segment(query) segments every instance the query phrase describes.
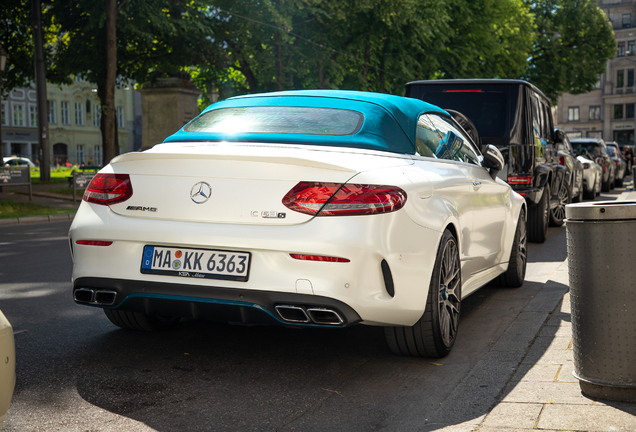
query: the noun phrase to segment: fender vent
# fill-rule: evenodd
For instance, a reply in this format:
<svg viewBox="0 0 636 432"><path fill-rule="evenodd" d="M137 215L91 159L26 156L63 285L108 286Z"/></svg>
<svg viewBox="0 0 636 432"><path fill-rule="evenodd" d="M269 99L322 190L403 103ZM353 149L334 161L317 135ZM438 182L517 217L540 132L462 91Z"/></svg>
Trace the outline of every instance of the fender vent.
<svg viewBox="0 0 636 432"><path fill-rule="evenodd" d="M386 260L382 260L381 264L381 268L383 276L386 292L392 297L394 297L394 285L390 268Z"/></svg>

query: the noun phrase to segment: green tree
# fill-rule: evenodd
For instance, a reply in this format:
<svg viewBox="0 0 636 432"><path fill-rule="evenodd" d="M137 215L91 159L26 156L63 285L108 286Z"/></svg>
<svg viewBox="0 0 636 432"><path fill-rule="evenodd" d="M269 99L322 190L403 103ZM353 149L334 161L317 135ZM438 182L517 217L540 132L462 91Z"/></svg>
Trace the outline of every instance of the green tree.
<svg viewBox="0 0 636 432"><path fill-rule="evenodd" d="M522 0L451 0L449 4L450 26L450 37L438 56L441 64L438 76L445 78L517 78L524 74L527 65L526 60L530 55L536 38L534 20L529 5L524 4Z"/></svg>
<svg viewBox="0 0 636 432"><path fill-rule="evenodd" d="M79 75L97 85L97 93L102 105L102 132L105 163L118 154L114 100L115 78L136 80L141 83L154 79L160 74L166 72L177 72L181 67L193 64L205 64L207 56L215 50L215 44L209 40L209 20L204 13L207 7L193 0L151 0L95 2L91 0L48 0L47 9L58 38L53 42L55 47L55 61L60 71L67 75Z"/></svg>
<svg viewBox="0 0 636 432"><path fill-rule="evenodd" d="M598 80L598 75L604 73L606 62L615 56L616 50L616 43L611 25L608 19L593 0L541 0L528 2L534 15L537 28L537 41L534 48L524 77L536 85L549 97L554 100L563 92L578 94L591 91Z"/></svg>

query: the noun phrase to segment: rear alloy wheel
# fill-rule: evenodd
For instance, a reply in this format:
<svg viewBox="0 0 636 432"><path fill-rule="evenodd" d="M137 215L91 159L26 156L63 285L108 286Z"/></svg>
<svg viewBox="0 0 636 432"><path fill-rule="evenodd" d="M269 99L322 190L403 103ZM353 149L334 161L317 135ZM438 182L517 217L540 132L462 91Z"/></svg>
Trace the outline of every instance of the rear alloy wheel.
<svg viewBox="0 0 636 432"><path fill-rule="evenodd" d="M449 354L454 344L457 335L461 302L461 269L457 241L447 229L443 234L438 251L430 283L426 307L423 315L417 323L410 327L385 327L385 337L392 352L397 355L409 355L419 357L440 358Z"/></svg>
<svg viewBox="0 0 636 432"><path fill-rule="evenodd" d="M129 330L146 331L150 332L166 330L175 326L180 319L180 317L165 317L158 315L150 315L139 312L109 309L104 309L104 313L111 322L117 326Z"/></svg>
<svg viewBox="0 0 636 432"><path fill-rule="evenodd" d="M558 202L557 206L550 210L550 226L556 226L558 227L563 225L565 217L565 206L571 203L572 199L571 196L571 192L567 184L566 185L563 181L559 189L558 198Z"/></svg>
<svg viewBox="0 0 636 432"><path fill-rule="evenodd" d="M521 209L519 218L514 238L507 271L492 281L492 285L496 286L516 288L523 286L525 277L527 262L527 245L526 226L525 209Z"/></svg>
<svg viewBox="0 0 636 432"><path fill-rule="evenodd" d="M546 184L543 190L542 197L538 203L529 209L528 216L528 238L530 242L542 243L546 241L550 214L549 204L550 194L550 188L549 184Z"/></svg>

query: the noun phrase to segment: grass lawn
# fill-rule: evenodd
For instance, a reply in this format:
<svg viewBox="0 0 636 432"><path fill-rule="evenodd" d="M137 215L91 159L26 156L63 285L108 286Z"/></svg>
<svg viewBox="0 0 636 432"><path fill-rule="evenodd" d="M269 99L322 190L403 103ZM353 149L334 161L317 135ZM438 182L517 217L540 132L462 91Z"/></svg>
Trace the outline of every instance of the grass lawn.
<svg viewBox="0 0 636 432"><path fill-rule="evenodd" d="M51 179L47 182L42 182L40 179L40 169L36 167L30 169L32 184L36 185L39 184L54 184L58 183L63 184L67 184L68 180L66 178L72 176L73 169L77 169L76 165L75 167L62 167L54 169L51 169L50 174Z"/></svg>
<svg viewBox="0 0 636 432"><path fill-rule="evenodd" d="M72 196L73 192L73 187L70 187L66 186L68 187L56 188L46 189L46 192L61 194ZM76 195L80 200L84 193L84 189L78 189L77 188Z"/></svg>
<svg viewBox="0 0 636 432"><path fill-rule="evenodd" d="M53 207L42 206L30 203L10 201L11 200L0 200L0 219L11 218L16 218L39 215L68 213L76 211L72 209L65 209Z"/></svg>

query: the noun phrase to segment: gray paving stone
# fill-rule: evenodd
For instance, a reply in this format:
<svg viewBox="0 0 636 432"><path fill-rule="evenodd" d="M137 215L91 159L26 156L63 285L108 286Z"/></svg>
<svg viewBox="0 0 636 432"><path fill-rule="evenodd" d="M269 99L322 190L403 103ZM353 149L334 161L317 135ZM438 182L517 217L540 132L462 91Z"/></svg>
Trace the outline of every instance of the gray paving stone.
<svg viewBox="0 0 636 432"><path fill-rule="evenodd" d="M513 377L512 376L511 382L527 381L530 382L555 382L556 379L562 366L558 364L541 364L537 365L521 364Z"/></svg>
<svg viewBox="0 0 636 432"><path fill-rule="evenodd" d="M506 351L525 352L532 341L541 328L548 314L545 312L522 312L498 340L491 350L496 351Z"/></svg>
<svg viewBox="0 0 636 432"><path fill-rule="evenodd" d="M573 376L574 366L573 362L569 363L563 364L560 370L557 378L557 382L566 382L576 383L580 382Z"/></svg>
<svg viewBox="0 0 636 432"><path fill-rule="evenodd" d="M538 429L555 429L560 430L564 429L593 432L620 431L627 431L632 432L636 430L636 405L632 405L632 410L627 411L608 406L592 406L549 404L544 407L539 420Z"/></svg>
<svg viewBox="0 0 636 432"><path fill-rule="evenodd" d="M559 364L561 365L573 363L573 354L571 350L552 350L546 351L544 347L533 346L530 349L527 356L522 361L523 364Z"/></svg>
<svg viewBox="0 0 636 432"><path fill-rule="evenodd" d="M545 325L541 330L539 334L540 337L567 337L572 338L572 332L571 325L555 326L551 326Z"/></svg>
<svg viewBox="0 0 636 432"><path fill-rule="evenodd" d="M544 286L539 293L537 293L531 301L524 307L523 312L553 312L565 294L569 290L569 286L550 280Z"/></svg>
<svg viewBox="0 0 636 432"><path fill-rule="evenodd" d="M502 431L509 432L527 432L531 431L536 432L538 431L538 429L530 428L525 429L507 427L503 428L499 427L483 427L479 428L479 432L504 432ZM553 430L541 429L541 432L569 432L567 431L559 431Z"/></svg>
<svg viewBox="0 0 636 432"><path fill-rule="evenodd" d="M563 383L529 382L521 381L514 383L510 383L506 389L503 402L561 404L586 405L594 405L594 400L587 398L582 394L578 383Z"/></svg>
<svg viewBox="0 0 636 432"><path fill-rule="evenodd" d="M479 424L467 424L464 423L460 424L453 425L439 424L429 424L425 425L422 429L417 429L418 431L427 432L471 432L475 431L479 428Z"/></svg>
<svg viewBox="0 0 636 432"><path fill-rule="evenodd" d="M537 422L544 404L518 403L500 403L487 415L483 425L485 427L509 428L514 425L514 427L525 429L533 429Z"/></svg>

